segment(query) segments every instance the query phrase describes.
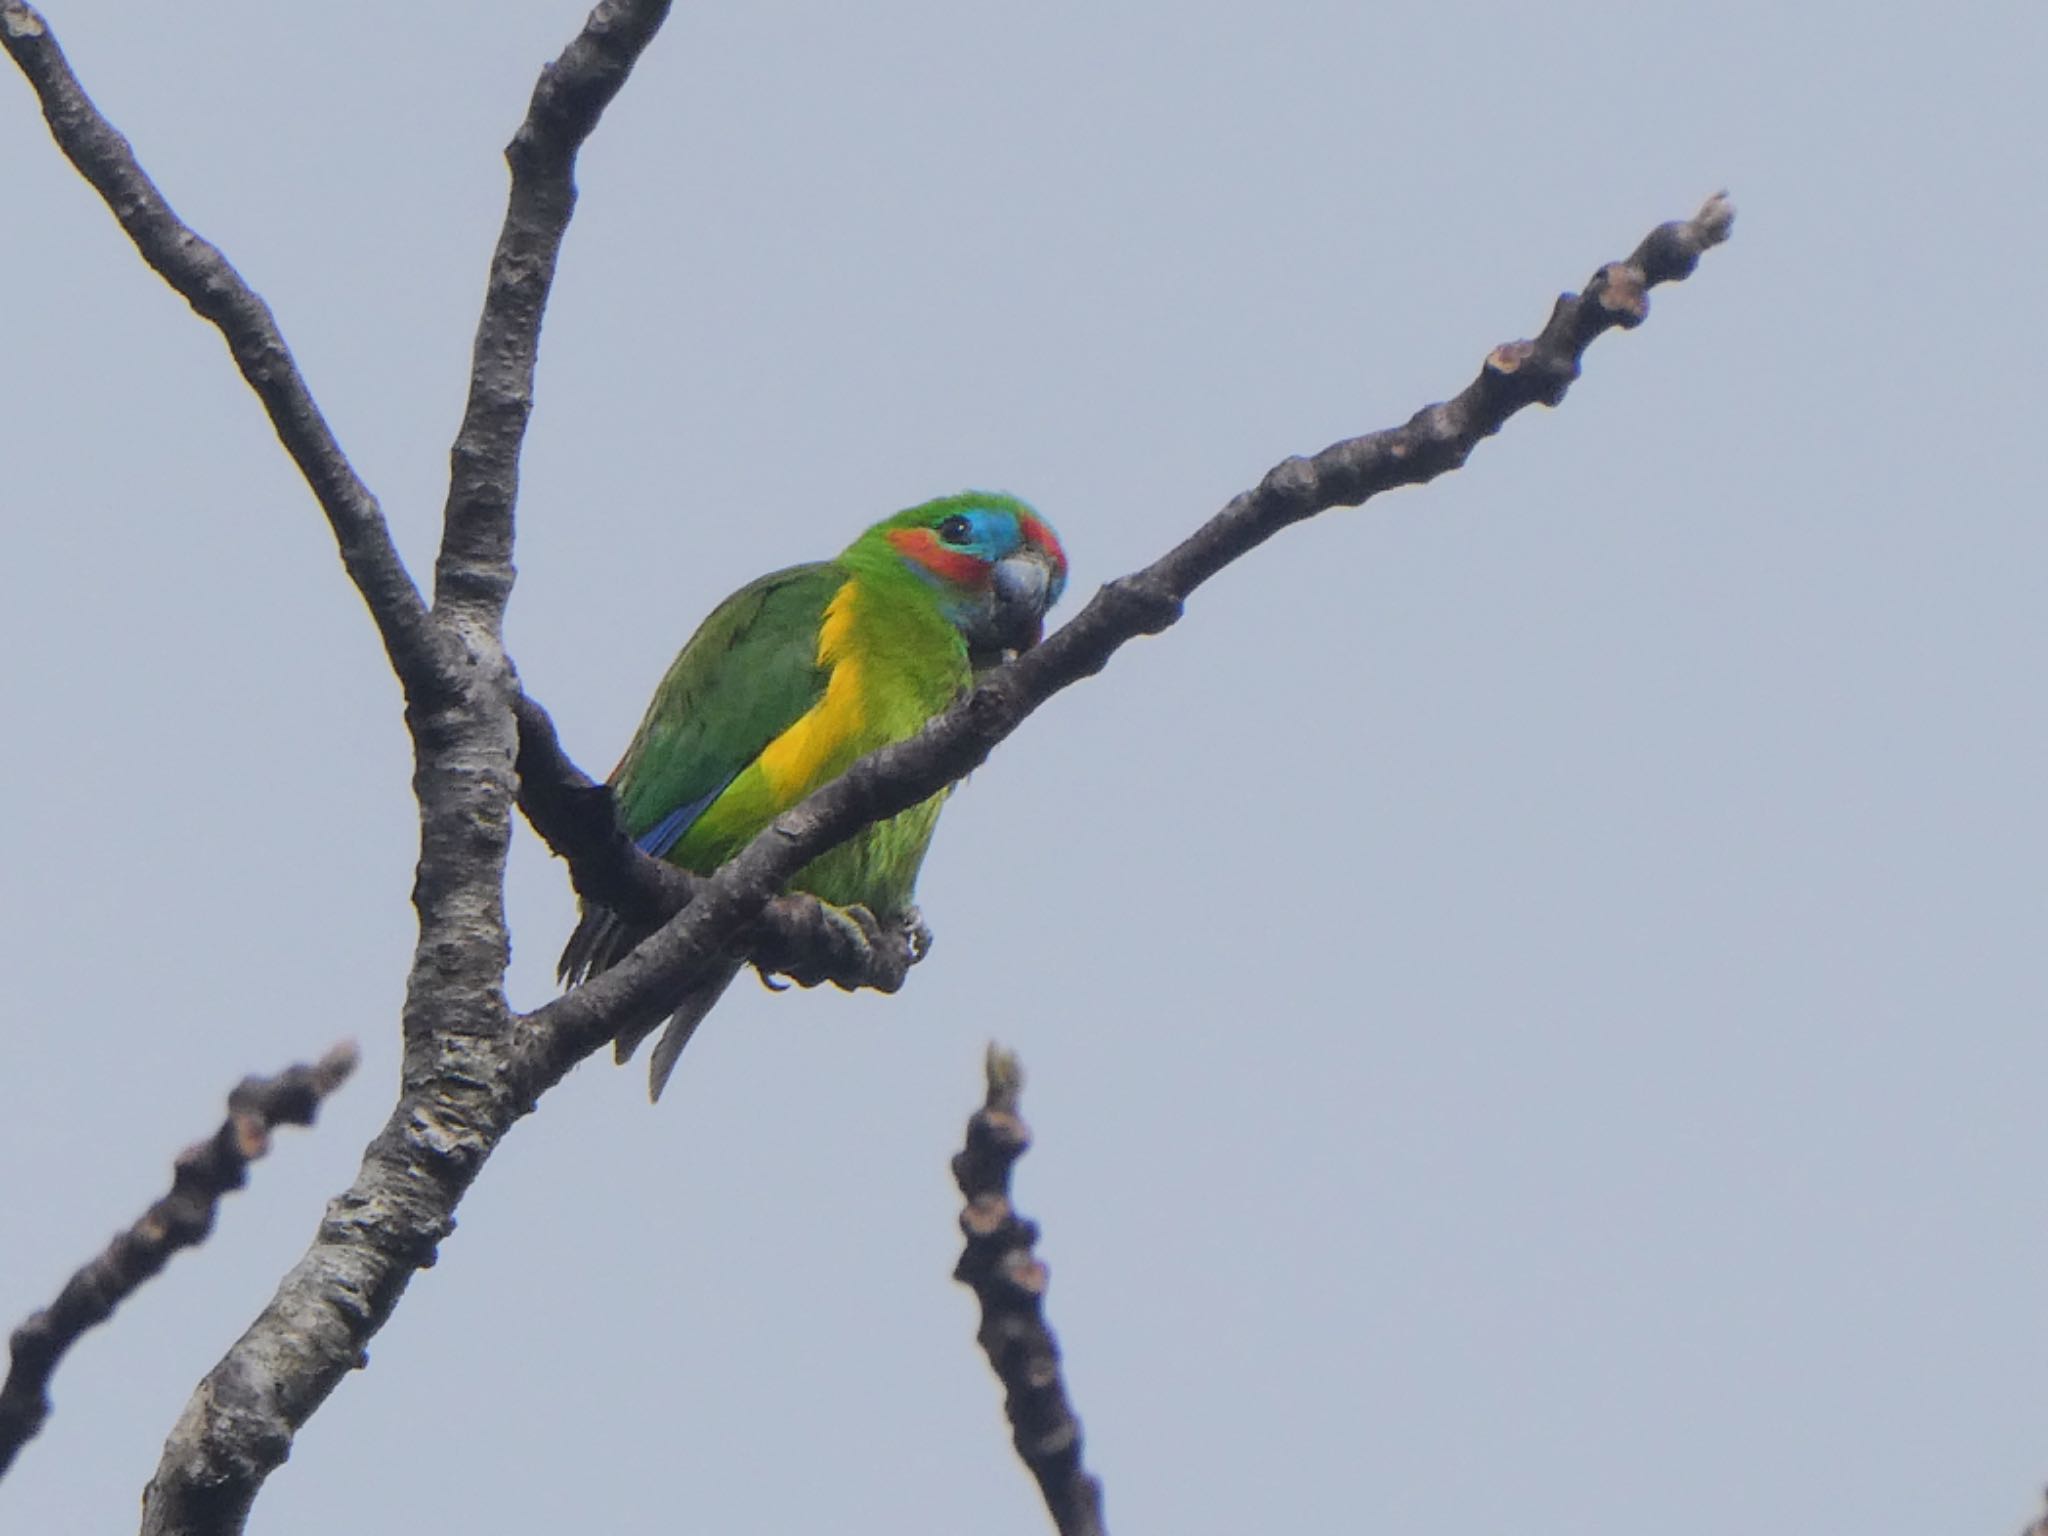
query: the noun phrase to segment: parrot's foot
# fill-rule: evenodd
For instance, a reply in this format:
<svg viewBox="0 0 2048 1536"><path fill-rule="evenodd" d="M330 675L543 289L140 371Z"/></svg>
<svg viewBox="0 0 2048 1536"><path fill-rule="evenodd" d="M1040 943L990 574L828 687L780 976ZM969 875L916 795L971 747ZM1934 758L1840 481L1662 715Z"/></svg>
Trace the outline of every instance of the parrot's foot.
<svg viewBox="0 0 2048 1536"><path fill-rule="evenodd" d="M873 961L872 974L861 983L891 993L900 987L910 968L924 959L933 942L933 935L916 906L907 907L885 928L869 907L861 903L842 909L826 908L826 912L847 918L856 923Z"/></svg>
<svg viewBox="0 0 2048 1536"><path fill-rule="evenodd" d="M783 991L792 983L807 989L829 981L848 991L870 985L893 991L892 978L901 968L889 962L896 945L867 907L857 904L840 907L803 894L778 899L802 916L799 930L806 930L791 953L756 965L763 982L770 990Z"/></svg>
<svg viewBox="0 0 2048 1536"><path fill-rule="evenodd" d="M873 955L879 953L885 941L884 931L869 907L857 903L842 907L821 903L821 909L829 927L837 929L839 937L837 942L847 947Z"/></svg>
<svg viewBox="0 0 2048 1536"><path fill-rule="evenodd" d="M794 894L777 899L772 928L775 944L759 953L755 963L764 985L779 992L792 984L809 988L828 981L844 990L871 989L892 993L900 988L910 968L926 956L933 937L914 907L884 924L866 904L836 906L807 895Z"/></svg>

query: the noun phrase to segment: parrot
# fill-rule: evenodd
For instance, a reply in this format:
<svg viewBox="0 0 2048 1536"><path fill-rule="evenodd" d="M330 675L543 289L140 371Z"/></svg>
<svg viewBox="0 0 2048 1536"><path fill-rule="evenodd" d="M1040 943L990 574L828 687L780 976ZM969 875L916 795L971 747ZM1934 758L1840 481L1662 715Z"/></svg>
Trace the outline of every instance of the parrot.
<svg viewBox="0 0 2048 1536"><path fill-rule="evenodd" d="M699 874L711 874L777 816L874 750L908 738L965 692L978 672L1036 644L1067 579L1066 553L1050 524L1022 500L1004 493L969 491L924 502L874 524L834 559L777 570L741 588L712 610L674 659L609 782L621 828L644 852ZM798 871L788 886L839 907L861 906L886 925L913 912L914 886L948 789L859 833ZM701 974L671 1014L649 1062L650 1098L658 1101L685 1043L746 962L728 952ZM645 934L588 900L557 966L559 981L572 987L618 962ZM621 1031L615 1057L624 1064L658 1022Z"/></svg>

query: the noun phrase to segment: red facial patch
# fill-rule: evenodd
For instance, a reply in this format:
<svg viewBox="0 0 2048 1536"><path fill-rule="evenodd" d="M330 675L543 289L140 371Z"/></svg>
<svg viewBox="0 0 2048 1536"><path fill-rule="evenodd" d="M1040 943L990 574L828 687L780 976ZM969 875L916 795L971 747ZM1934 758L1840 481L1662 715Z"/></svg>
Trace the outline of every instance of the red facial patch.
<svg viewBox="0 0 2048 1536"><path fill-rule="evenodd" d="M895 529L887 534L888 541L901 554L923 567L941 580L953 585L974 586L986 581L989 568L986 562L973 555L944 546L933 530L925 528Z"/></svg>
<svg viewBox="0 0 2048 1536"><path fill-rule="evenodd" d="M1053 558L1057 569L1064 572L1066 568L1066 560L1062 546L1050 528L1035 516L1024 513L1020 518L1020 528L1026 541L1048 552Z"/></svg>

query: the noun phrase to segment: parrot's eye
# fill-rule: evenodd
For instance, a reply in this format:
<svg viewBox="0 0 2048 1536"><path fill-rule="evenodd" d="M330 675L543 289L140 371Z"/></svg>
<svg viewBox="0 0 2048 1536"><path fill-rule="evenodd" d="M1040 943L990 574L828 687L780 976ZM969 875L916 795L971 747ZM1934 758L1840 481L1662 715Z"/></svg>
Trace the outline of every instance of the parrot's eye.
<svg viewBox="0 0 2048 1536"><path fill-rule="evenodd" d="M969 519L963 515L955 514L947 517L937 526L937 533L945 543L953 545L963 545L972 541L972 525Z"/></svg>

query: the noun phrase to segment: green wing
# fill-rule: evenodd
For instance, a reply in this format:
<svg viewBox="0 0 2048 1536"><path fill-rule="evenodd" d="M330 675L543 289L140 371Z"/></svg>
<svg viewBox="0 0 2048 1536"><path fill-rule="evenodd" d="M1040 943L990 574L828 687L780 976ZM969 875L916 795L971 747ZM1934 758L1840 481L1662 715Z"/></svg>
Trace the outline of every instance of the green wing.
<svg viewBox="0 0 2048 1536"><path fill-rule="evenodd" d="M762 577L732 595L708 616L669 668L635 737L611 777L622 825L627 834L656 857L666 854L717 796L778 736L814 706L826 686L827 674L817 664L818 635L825 607L848 577L834 562L798 566Z"/></svg>

